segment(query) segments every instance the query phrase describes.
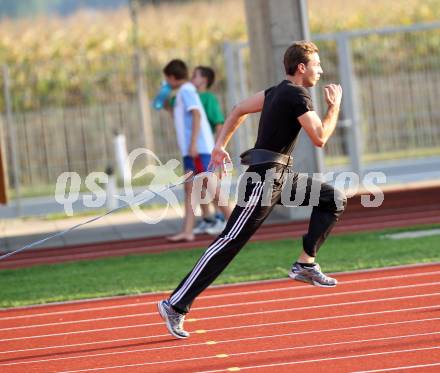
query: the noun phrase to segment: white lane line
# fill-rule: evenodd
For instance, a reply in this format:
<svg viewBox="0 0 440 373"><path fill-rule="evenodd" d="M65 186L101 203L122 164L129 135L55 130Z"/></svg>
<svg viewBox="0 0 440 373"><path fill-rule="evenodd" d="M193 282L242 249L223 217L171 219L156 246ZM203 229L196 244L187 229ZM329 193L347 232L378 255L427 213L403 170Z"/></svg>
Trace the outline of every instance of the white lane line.
<svg viewBox="0 0 440 373"><path fill-rule="evenodd" d="M378 311L363 313L333 316L312 318L306 319L299 319L280 322L276 322L275 325L280 325L293 324L326 320L333 320L347 318L358 317L387 314L393 313L414 311L419 310L426 309L424 310L433 309L437 309L440 305L434 305L436 306L431 306L411 308L402 309L394 310ZM275 323L262 323L260 324L242 325L238 327L229 327L210 329L206 329L206 333L211 332L225 331L229 330L249 328L271 326Z"/></svg>
<svg viewBox="0 0 440 373"><path fill-rule="evenodd" d="M300 364L313 363L319 362L341 360L348 359L352 359L365 357L376 356L390 355L392 354L407 353L423 351L438 350L440 347L427 347L425 348L421 348L400 350L396 350L365 354L352 355L339 357L318 359L286 362L270 364L250 366L242 366L238 368L241 370L249 369L266 368L280 366ZM214 373L225 372L229 369L221 369L219 370L215 370L199 372L197 373ZM67 372L59 372L62 373L69 373Z"/></svg>
<svg viewBox="0 0 440 373"><path fill-rule="evenodd" d="M362 343L374 342L410 338L414 338L423 336L440 335L440 331L435 332L414 334L408 335L402 335L390 337L386 337L349 341L320 344L273 349L236 353L228 353L226 357L236 357L246 355L253 355L267 353L290 351L302 349L325 347L335 346L347 344ZM215 359L218 355L211 355L205 356L191 358L170 360L166 361L160 361L146 362L134 364L123 365L94 368L74 370L58 372L61 373L74 373L88 371L108 370L113 369L130 367L152 365L174 363L180 363L186 361L191 361L211 359ZM440 347L433 347L432 349L436 348L440 348ZM325 360L324 358L319 360Z"/></svg>
<svg viewBox="0 0 440 373"><path fill-rule="evenodd" d="M417 311L426 311L440 307L440 305L419 307L385 311L376 311L372 312L355 314L334 316L320 318L304 319L300 319L281 322L264 323L229 327L213 329L207 329L206 333L221 331L240 329L250 328L273 327L283 325L302 323L313 321L330 320L355 317L369 316L395 313ZM52 349L61 348L76 347L102 344L120 342L139 340L169 336L169 334L163 335L153 335L142 337L106 340L100 341L87 342L65 345L47 346L36 348L17 350L13 350L0 352L0 354L3 354L15 352L32 351Z"/></svg>
<svg viewBox="0 0 440 373"><path fill-rule="evenodd" d="M156 304L157 300L153 301L108 306L84 308L73 310L69 310L30 314L26 315L11 316L5 317L0 317L0 321L27 318L42 317L55 315L70 314L106 310L152 305ZM267 289L248 291L244 290L236 292L208 295L203 295L198 298L198 300L223 298L224 297L242 296L243 293L250 294L262 294L277 291L277 292L286 291L296 291L300 289L311 289L310 285L296 285L294 286L289 285L285 287L275 287ZM368 278L356 280L342 281L338 283L339 287L350 284L363 283L410 278L413 277L420 277L436 275L440 274L440 271L433 271L431 272L426 272L409 274L403 275L387 276L372 278ZM0 311L0 315L3 312L11 312L8 310ZM264 284L264 280L260 283Z"/></svg>
<svg viewBox="0 0 440 373"><path fill-rule="evenodd" d="M358 329L368 329L378 327L390 326L406 324L420 323L430 321L435 321L440 320L440 318L432 318L428 319L414 320L395 322L385 323L364 325L349 327L328 329L314 330L281 334L276 334L234 339L214 341L216 345L223 344L267 339L302 335L305 334L309 335L316 333L334 332ZM114 355L143 352L148 352L167 349L182 348L201 346L206 346L208 342L200 342L202 343L182 344L178 344L170 346L147 348L101 353L54 358L35 360L30 360L6 363L0 363L0 366L7 366L29 364L72 359ZM123 346L116 346L113 348L123 348ZM70 353L77 353L75 352L63 352L63 354ZM18 356L16 360L21 359ZM19 352L17 351L10 351L13 352Z"/></svg>
<svg viewBox="0 0 440 373"><path fill-rule="evenodd" d="M431 367L436 366L440 366L440 362L436 362L438 363L425 364L421 365L403 366L391 368L387 368L374 370L363 371L351 372L354 373L369 373L382 372L399 370L403 370L419 368Z"/></svg>
<svg viewBox="0 0 440 373"><path fill-rule="evenodd" d="M440 295L440 291L435 293L429 293L413 295L409 296L393 297L383 298L371 299L360 301L337 303L333 303L321 305L299 307L293 308L270 310L260 311L256 312L252 312L237 314L214 316L203 318L197 318L197 321L212 320L217 319L232 318L246 316L252 316L256 315L274 313L306 310L327 308L330 307L336 307L356 305L363 304L367 304L381 302L386 302L398 300L412 299L432 296L434 297Z"/></svg>
<svg viewBox="0 0 440 373"><path fill-rule="evenodd" d="M104 328L92 329L78 331L58 333L39 335L28 336L4 339L0 339L0 342L15 341L17 340L32 339L63 336L69 335L75 335L87 333L91 333L108 331L121 330L135 328L144 328L150 326L163 325L163 322L156 322L158 323L142 324L138 324L130 325L115 327ZM158 336L151 336L151 338L154 338L166 336L168 335L160 335Z"/></svg>
<svg viewBox="0 0 440 373"><path fill-rule="evenodd" d="M425 283L409 285L361 290L342 292L327 294L321 294L306 296L282 298L248 302L236 303L231 303L223 305L218 305L203 307L197 307L197 311L220 308L222 309L230 307L246 306L251 305L271 303L284 302L293 300L298 301L310 299L339 296L342 295L361 294L382 291L389 291L405 289L409 289L421 287L438 286L440 282L431 282L429 283ZM56 326L85 323L89 322L104 321L122 319L136 317L145 317L155 315L158 313L156 312L143 313L139 313L115 316L68 321L61 321L43 324L35 324L22 326L18 326L6 328L1 328L0 331L18 330L41 327Z"/></svg>
<svg viewBox="0 0 440 373"><path fill-rule="evenodd" d="M147 340L158 336L146 336L142 337L127 338L107 340L64 345L48 346L33 348L16 350L12 350L0 352L2 354L35 351L52 349L76 347L80 347L93 345L106 344L131 341ZM273 327L310 321L323 320L328 318L320 318L318 319L307 319L279 322L256 324L216 329L209 329L205 331L210 332L239 329L248 328ZM333 329L326 329L315 331L308 331L304 333L308 333L343 330L348 329L355 329L365 327L373 327L377 325L389 325L405 323L432 321L438 320L439 318L429 318L427 319L413 320L397 322L393 323L375 324L360 326L349 327ZM440 305L435 305L433 306L412 308L397 310L386 311L386 313L393 313L414 311L431 309L436 307L440 307ZM380 311L379 312L375 312L333 317L331 318L336 318L364 316L368 316L380 314L384 313ZM177 347L192 346L180 344L176 345L163 347L151 348L151 350L158 350ZM159 337L167 336L169 335L159 335Z"/></svg>
<svg viewBox="0 0 440 373"><path fill-rule="evenodd" d="M264 314L278 313L283 312L304 310L319 309L333 307L349 306L361 304L365 304L381 302L386 302L398 300L413 299L427 297L439 296L440 292L420 294L409 296L395 297L372 299L361 301L352 302L336 303L321 305L301 307L282 309L269 310L253 312L235 314L197 318L197 321L231 318ZM123 329L141 327L145 328L151 326L162 325L162 322L155 322L157 323L142 324L138 324L115 327L93 329L89 329L77 331L39 335L24 336L4 339L0 339L0 342L12 341L17 340L32 339L48 337L68 335L74 335L88 333Z"/></svg>

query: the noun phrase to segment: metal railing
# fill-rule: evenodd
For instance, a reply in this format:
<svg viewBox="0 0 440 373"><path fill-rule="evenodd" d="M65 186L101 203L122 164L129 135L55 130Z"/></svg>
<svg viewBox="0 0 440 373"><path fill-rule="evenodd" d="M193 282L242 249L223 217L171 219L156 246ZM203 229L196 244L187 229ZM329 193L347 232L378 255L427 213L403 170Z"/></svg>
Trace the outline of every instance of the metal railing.
<svg viewBox="0 0 440 373"><path fill-rule="evenodd" d="M217 73L216 93L226 111L251 92L249 50L246 43L225 43L223 59L219 50L214 50L202 61L195 60L193 52L180 50L167 51L161 58L148 51L140 51L134 55L103 57L93 68L85 56L77 56L77 63L64 66L63 61L52 60L9 66L4 65L0 78L2 88L0 124L5 135L7 162L11 190L19 208L19 196L42 189L41 194L52 194L57 177L63 171L75 171L83 175L93 171L101 171L114 162L113 135L115 131L126 134L128 151L140 146L145 146L156 152L160 159L180 158L171 117L168 113L149 110L149 98L154 95L162 78L162 68L168 58L179 57L185 59L191 68L201 63L213 65ZM440 112L437 101L440 93L440 48L439 37L440 23L319 35L312 35L318 45L325 72L317 89L319 93L327 82L340 81L344 89L344 99L340 125L326 147L326 163L333 164L341 161L351 164L352 170L360 170L368 159L376 157L389 158L420 150L428 154L431 149L440 148ZM240 151L254 145L257 125L240 127L233 155L237 160ZM322 95L318 94L317 108L325 108Z"/></svg>
<svg viewBox="0 0 440 373"><path fill-rule="evenodd" d="M361 172L364 164L372 159L391 159L409 154L438 154L437 150L440 146L440 112L436 104L440 88L440 22L426 24L419 24L407 26L312 35L312 39L319 46L324 73L317 88L318 106L321 110L326 107L321 93L323 86L331 82L340 82L344 92L341 120L334 135L326 146L325 159L327 164L348 163L353 171ZM248 72L250 69L247 43L225 43L225 53L228 84L229 108L245 96L250 89ZM256 125L240 133L238 143L251 147L256 135Z"/></svg>

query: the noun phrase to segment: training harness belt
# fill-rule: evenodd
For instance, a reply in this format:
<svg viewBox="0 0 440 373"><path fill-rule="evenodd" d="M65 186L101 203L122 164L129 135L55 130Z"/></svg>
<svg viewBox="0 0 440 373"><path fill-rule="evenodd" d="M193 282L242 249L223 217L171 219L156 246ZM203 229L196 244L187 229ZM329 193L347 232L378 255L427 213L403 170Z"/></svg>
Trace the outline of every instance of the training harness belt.
<svg viewBox="0 0 440 373"><path fill-rule="evenodd" d="M242 165L252 166L266 164L270 163L274 163L289 167L293 165L293 157L291 156L279 153L264 149L249 149L240 155Z"/></svg>

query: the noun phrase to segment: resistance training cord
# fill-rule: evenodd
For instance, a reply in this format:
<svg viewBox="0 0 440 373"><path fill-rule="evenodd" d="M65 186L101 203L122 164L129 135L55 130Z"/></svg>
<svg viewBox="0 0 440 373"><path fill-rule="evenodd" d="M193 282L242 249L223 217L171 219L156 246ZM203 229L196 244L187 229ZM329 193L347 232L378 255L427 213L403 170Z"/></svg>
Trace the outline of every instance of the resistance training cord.
<svg viewBox="0 0 440 373"><path fill-rule="evenodd" d="M141 200L133 203L126 203L103 214L95 217L86 221L73 226L67 229L48 236L44 238L28 244L15 250L8 253L0 256L0 260L3 260L11 256L36 246L47 241L56 237L62 236L80 227L98 220L112 213L127 207L130 207L134 205L141 205L152 198L149 196ZM158 191L154 191L149 188L145 188L155 194L159 194L172 189L180 185L191 182L198 176L203 175L203 174L196 175L194 174L180 182L174 184L170 184L166 185L164 189ZM216 169L212 169L205 172L205 173L214 173Z"/></svg>

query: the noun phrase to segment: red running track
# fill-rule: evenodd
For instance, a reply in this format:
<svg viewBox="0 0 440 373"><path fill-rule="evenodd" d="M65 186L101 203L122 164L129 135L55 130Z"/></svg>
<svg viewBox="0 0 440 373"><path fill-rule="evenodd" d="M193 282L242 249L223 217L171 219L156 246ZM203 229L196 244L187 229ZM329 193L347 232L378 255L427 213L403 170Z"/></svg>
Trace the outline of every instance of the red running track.
<svg viewBox="0 0 440 373"><path fill-rule="evenodd" d="M169 336L156 310L156 302L163 298L165 294L152 294L12 309L0 311L0 372L231 372L235 371L286 372L432 372L440 372L440 263L338 274L339 285L335 288L323 289L289 280L283 280L210 288L196 301L185 325L192 335L188 340L177 340Z"/></svg>

